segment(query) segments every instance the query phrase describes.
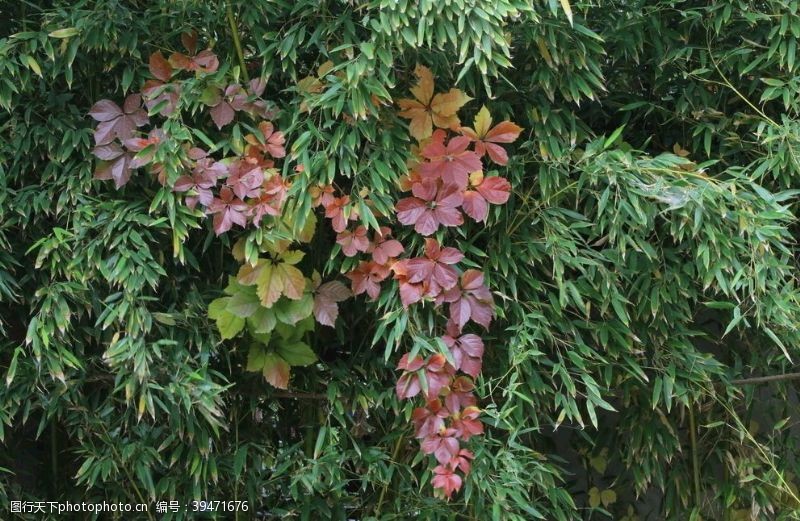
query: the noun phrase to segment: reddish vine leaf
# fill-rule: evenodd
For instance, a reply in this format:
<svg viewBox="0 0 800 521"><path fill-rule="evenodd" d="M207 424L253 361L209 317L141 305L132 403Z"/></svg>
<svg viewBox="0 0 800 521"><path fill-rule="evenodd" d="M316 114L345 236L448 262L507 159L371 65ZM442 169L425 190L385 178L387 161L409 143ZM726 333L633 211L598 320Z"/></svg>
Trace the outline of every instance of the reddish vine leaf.
<svg viewBox="0 0 800 521"><path fill-rule="evenodd" d="M372 254L372 258L376 263L384 265L388 263L390 259L398 256L405 251L403 245L398 241L390 238L391 230L387 227L382 226L379 231L374 234L373 242L367 251Z"/></svg>
<svg viewBox="0 0 800 521"><path fill-rule="evenodd" d="M471 467L471 463L475 456L472 452L466 449L461 449L458 454L450 463L454 470L460 469L465 475L469 474Z"/></svg>
<svg viewBox="0 0 800 521"><path fill-rule="evenodd" d="M464 94L461 90L453 88L448 92L434 95L434 82L432 73L426 66L416 65L415 72L419 82L410 90L415 99L401 99L397 101L401 109L399 115L404 118L410 119L409 128L410 134L418 140L422 140L430 136L434 125L441 128L457 128L460 122L456 114L459 109L472 98Z"/></svg>
<svg viewBox="0 0 800 521"><path fill-rule="evenodd" d="M266 353L264 357L262 373L265 379L273 386L280 389L288 389L288 385L290 376L290 365L281 357L275 353Z"/></svg>
<svg viewBox="0 0 800 521"><path fill-rule="evenodd" d="M482 163L477 153L468 149L470 142L469 138L465 136L457 136L450 139L446 146L444 143L445 135L444 131L438 130L434 134L432 140L422 150L422 156L429 161L420 164L418 168L420 176L427 179L434 179L441 178L445 183L454 184L462 190L466 188L468 181L468 175L472 172L482 170Z"/></svg>
<svg viewBox="0 0 800 521"><path fill-rule="evenodd" d="M476 404L476 399L472 391L474 390L474 381L468 376L462 375L453 379L445 395L445 403L448 409L452 411L457 411Z"/></svg>
<svg viewBox="0 0 800 521"><path fill-rule="evenodd" d="M454 492L458 492L462 485L462 478L452 470L449 466L443 465L438 465L433 470L432 484L434 488L441 490L445 497L449 499Z"/></svg>
<svg viewBox="0 0 800 521"><path fill-rule="evenodd" d="M349 196L346 195L338 198L333 198L329 205L325 206L325 216L330 219L332 227L335 232L340 233L346 229L348 220L354 220L358 218L358 213L355 208L349 206L350 200ZM346 215L346 212L349 212L349 219Z"/></svg>
<svg viewBox="0 0 800 521"><path fill-rule="evenodd" d="M194 209L198 202L206 207L210 206L214 199L212 188L216 187L219 178L227 173L227 168L222 162L216 162L209 158L204 158L197 161L191 176L187 175L181 176L175 183L172 189L176 192L193 192L187 196L185 200L188 207Z"/></svg>
<svg viewBox="0 0 800 521"><path fill-rule="evenodd" d="M124 151L118 144L114 143L103 145L93 148L93 154L101 160L94 172L94 178L98 180L113 180L117 189L121 188L129 181L131 174L131 156Z"/></svg>
<svg viewBox="0 0 800 521"><path fill-rule="evenodd" d="M192 31L181 33L181 41L187 51L192 55L196 54L197 46L198 35L196 31L192 30Z"/></svg>
<svg viewBox="0 0 800 521"><path fill-rule="evenodd" d="M373 262L361 261L357 268L345 275L351 280L353 294L358 295L365 293L373 300L377 299L380 293L380 283L388 277L389 273L389 268Z"/></svg>
<svg viewBox="0 0 800 521"><path fill-rule="evenodd" d="M426 454L433 454L437 461L443 465L449 463L459 452L459 442L456 437L457 431L451 428L446 428L424 439L421 445L422 452Z"/></svg>
<svg viewBox="0 0 800 521"><path fill-rule="evenodd" d="M491 129L492 119L490 114L484 105L474 119L473 128L464 127L460 129L463 135L475 142L475 151L480 158L487 154L493 162L499 165L507 165L508 157L506 150L496 143L510 143L515 141L523 129L515 124L506 120Z"/></svg>
<svg viewBox="0 0 800 521"><path fill-rule="evenodd" d="M396 391L398 398L402 399L414 397L423 389L423 383L420 378L420 371L425 375L425 394L429 400L436 398L442 389L447 387L455 370L448 362L443 354L438 353L433 355L426 361L422 362L419 356L409 361L408 354L403 356L398 364L397 368L406 371L398 380L396 386Z"/></svg>
<svg viewBox="0 0 800 521"><path fill-rule="evenodd" d="M418 438L425 438L433 435L441 430L444 426L444 419L451 415L449 411L438 398L427 402L426 407L415 408L412 414L412 419L415 426L415 436Z"/></svg>
<svg viewBox="0 0 800 521"><path fill-rule="evenodd" d="M285 156L286 152L284 146L285 142L285 138L282 132L275 130L274 125L270 122L264 121L259 124L260 137L253 134L248 134L245 139L251 147L267 153L271 158L281 158Z"/></svg>
<svg viewBox="0 0 800 521"><path fill-rule="evenodd" d="M425 294L426 289L422 283L413 283L409 282L409 272L408 265L409 259L403 259L393 263L391 268L394 273L394 278L399 282L399 291L402 305L406 308L412 304L421 301Z"/></svg>
<svg viewBox="0 0 800 521"><path fill-rule="evenodd" d="M459 335L458 326L451 322L448 328L448 334L444 335L442 339L451 352L455 363L454 367L476 379L481 370L484 348L484 344L481 338L474 334L469 334Z"/></svg>
<svg viewBox="0 0 800 521"><path fill-rule="evenodd" d="M231 189L227 187L222 187L218 198L214 198L208 206L207 213L214 216L213 224L216 235L220 235L231 229L234 223L245 228L247 221L246 213L248 206L241 199L237 198Z"/></svg>
<svg viewBox="0 0 800 521"><path fill-rule="evenodd" d="M180 53L173 53L169 58L169 62L175 69L208 74L215 72L219 67L219 61L215 53L208 49L196 54L187 55Z"/></svg>
<svg viewBox="0 0 800 521"><path fill-rule="evenodd" d="M403 198L395 205L398 221L406 225L414 225L416 232L427 237L438 230L439 226L451 227L463 224L463 216L458 208L463 202L463 194L458 186L450 184L440 185L438 181L428 179L413 186L414 197Z"/></svg>
<svg viewBox="0 0 800 521"><path fill-rule="evenodd" d="M159 128L154 128L148 133L148 137L144 138L138 137L130 138L123 141L125 148L129 151L135 153L131 161L131 168L135 169L150 163L155 155L158 146L166 137L163 131Z"/></svg>
<svg viewBox="0 0 800 521"><path fill-rule="evenodd" d="M450 317L460 330L470 319L488 329L494 313L493 308L493 298L489 289L483 284L484 276L481 271L470 269L462 274L460 284L439 295L436 303L447 302L450 306Z"/></svg>
<svg viewBox="0 0 800 521"><path fill-rule="evenodd" d="M148 80L144 85L142 89L142 93L147 109L151 111L155 110L158 106L162 107L156 112L163 116L169 116L176 110L180 95L180 86L176 83L164 83L159 80Z"/></svg>
<svg viewBox="0 0 800 521"><path fill-rule="evenodd" d="M149 60L149 72L158 80L164 82L168 82L173 73L173 68L164 56L159 51L151 54Z"/></svg>
<svg viewBox="0 0 800 521"><path fill-rule="evenodd" d="M336 239L336 243L340 245L345 256L349 257L353 257L359 252L366 252L370 247L370 242L367 235L368 231L364 225L358 227L354 230L345 230L337 235Z"/></svg>
<svg viewBox="0 0 800 521"><path fill-rule="evenodd" d="M225 183L233 192L237 197L243 200L247 198L260 196L261 191L261 187L264 181L264 175L260 168L251 165L243 161L236 161L229 166L229 175L226 180Z"/></svg>
<svg viewBox="0 0 800 521"><path fill-rule="evenodd" d="M326 208L335 202L335 188L331 185L319 185L317 186L313 186L309 189L312 199L312 206L314 207L321 206Z"/></svg>
<svg viewBox="0 0 800 521"><path fill-rule="evenodd" d="M338 303L343 301L351 297L352 293L345 285L338 281L332 281L319 285L319 275L315 273L315 282L316 286L314 296L314 315L317 321L321 324L333 327L338 316Z"/></svg>
<svg viewBox="0 0 800 521"><path fill-rule="evenodd" d="M112 142L115 138L122 141L132 137L136 128L146 125L149 121L147 114L141 107L141 94L131 94L126 98L122 108L112 101L106 99L98 101L90 110L89 115L98 122L94 135L96 145L104 145Z"/></svg>
<svg viewBox="0 0 800 521"><path fill-rule="evenodd" d="M467 215L479 222L485 222L488 212L489 203L496 204L502 204L506 203L510 195L511 187L510 183L502 177L492 176L484 178L482 172L476 172L470 175L470 183L476 190L468 190L463 193L463 199L462 208Z"/></svg>
<svg viewBox="0 0 800 521"><path fill-rule="evenodd" d="M472 436L481 435L484 431L483 423L478 419L480 414L480 409L474 406L468 406L459 413L453 416L452 427L456 432L456 435L467 442Z"/></svg>
<svg viewBox="0 0 800 521"><path fill-rule="evenodd" d="M425 257L409 259L406 264L409 283L422 283L427 290L427 295L436 296L443 290L451 289L458 283L458 273L452 265L462 261L464 254L452 247L441 248L436 239L425 239Z"/></svg>

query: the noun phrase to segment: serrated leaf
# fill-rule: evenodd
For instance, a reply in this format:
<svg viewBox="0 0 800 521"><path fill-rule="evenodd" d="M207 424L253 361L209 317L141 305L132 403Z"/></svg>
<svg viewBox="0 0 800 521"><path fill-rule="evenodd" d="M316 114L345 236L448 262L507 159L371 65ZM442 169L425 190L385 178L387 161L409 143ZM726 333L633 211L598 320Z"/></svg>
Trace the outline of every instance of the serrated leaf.
<svg viewBox="0 0 800 521"><path fill-rule="evenodd" d="M260 372L263 370L266 360L266 351L264 347L257 344L252 344L249 350L247 360L246 370L252 372Z"/></svg>
<svg viewBox="0 0 800 521"><path fill-rule="evenodd" d="M265 379L273 386L280 389L287 389L291 371L290 366L284 359L275 353L265 353L264 358L262 372Z"/></svg>
<svg viewBox="0 0 800 521"><path fill-rule="evenodd" d="M278 344L275 351L291 366L307 366L317 361L317 356L310 347L304 342L292 342L294 343Z"/></svg>
<svg viewBox="0 0 800 521"><path fill-rule="evenodd" d="M226 310L231 297L222 297L211 302L208 309L208 313L209 317L216 321L217 327L223 340L232 338L238 334L243 328L245 323L244 319L237 316Z"/></svg>

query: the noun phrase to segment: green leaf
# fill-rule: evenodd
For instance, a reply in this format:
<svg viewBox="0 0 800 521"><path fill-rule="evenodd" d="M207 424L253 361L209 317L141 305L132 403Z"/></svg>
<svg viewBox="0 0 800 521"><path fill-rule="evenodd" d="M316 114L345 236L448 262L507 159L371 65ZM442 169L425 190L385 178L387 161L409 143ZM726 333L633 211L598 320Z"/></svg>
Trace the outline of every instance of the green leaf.
<svg viewBox="0 0 800 521"><path fill-rule="evenodd" d="M251 333L263 334L273 331L277 323L277 319L275 311L269 308L259 307L251 316L247 317L247 324Z"/></svg>
<svg viewBox="0 0 800 521"><path fill-rule="evenodd" d="M273 307L277 319L282 322L289 325L293 325L302 320L312 315L314 305L314 301L313 297L310 293L306 293L300 300L292 300L285 298L280 299Z"/></svg>
<svg viewBox="0 0 800 521"><path fill-rule="evenodd" d="M68 38L79 34L78 29L72 27L56 30L49 33L48 36L55 38L61 38L59 39Z"/></svg>
<svg viewBox="0 0 800 521"><path fill-rule="evenodd" d="M276 351L290 366L307 366L317 361L317 356L307 344L303 342L293 342L295 343L281 344L277 344Z"/></svg>
<svg viewBox="0 0 800 521"><path fill-rule="evenodd" d="M261 372L266 362L266 351L264 347L258 344L251 344L248 354L247 361L246 370L252 372Z"/></svg>
<svg viewBox="0 0 800 521"><path fill-rule="evenodd" d="M254 314L261 306L259 299L254 287L242 287L241 290L233 295L228 302L226 309L229 312L241 318L247 318Z"/></svg>
<svg viewBox="0 0 800 521"><path fill-rule="evenodd" d="M562 7L567 17L570 24L571 25L573 25L573 14L571 6L568 0L559 0Z"/></svg>
<svg viewBox="0 0 800 521"><path fill-rule="evenodd" d="M221 297L211 302L208 309L208 313L209 317L216 321L218 329L223 340L232 338L238 334L243 328L245 323L244 319L233 314L227 311L227 307L232 297Z"/></svg>

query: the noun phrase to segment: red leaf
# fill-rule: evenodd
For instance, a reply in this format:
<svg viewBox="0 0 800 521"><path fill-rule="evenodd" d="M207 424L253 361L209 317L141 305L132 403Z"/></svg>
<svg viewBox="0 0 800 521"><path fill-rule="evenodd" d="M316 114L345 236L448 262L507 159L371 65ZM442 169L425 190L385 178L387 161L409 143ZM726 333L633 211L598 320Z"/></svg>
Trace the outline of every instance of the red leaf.
<svg viewBox="0 0 800 521"><path fill-rule="evenodd" d="M332 227L335 232L339 233L343 232L346 228L348 220L345 216L344 209L349 206L350 197L345 195L339 198L334 198L329 205L325 206L325 216L331 220ZM354 220L357 219L358 215L354 208L350 208L350 220Z"/></svg>
<svg viewBox="0 0 800 521"><path fill-rule="evenodd" d="M429 401L425 407L419 408L415 408L412 414L412 419L415 425L415 436L418 438L425 438L433 435L440 431L444 424L444 419L450 415L450 411L442 405L441 401L437 399Z"/></svg>
<svg viewBox="0 0 800 521"><path fill-rule="evenodd" d="M432 479L432 484L436 489L440 489L446 498L450 498L454 492L458 492L462 485L462 478L451 469L444 465L438 465L433 470L434 476Z"/></svg>
<svg viewBox="0 0 800 521"><path fill-rule="evenodd" d="M404 248L400 242L396 240L390 239L390 230L386 227L381 227L379 232L374 233L374 242L368 251L372 254L373 260L379 264L387 264L390 258L396 257L404 252Z"/></svg>
<svg viewBox="0 0 800 521"><path fill-rule="evenodd" d="M452 138L445 147L444 140L444 132L437 129L431 142L422 149L422 156L429 160L419 165L418 171L423 178L441 179L446 183L455 184L460 191L467 187L469 173L482 170L482 164L480 158L476 152L467 150L471 140L465 136L457 136Z"/></svg>
<svg viewBox="0 0 800 521"><path fill-rule="evenodd" d="M113 120L123 115L122 109L117 104L110 100L104 99L95 103L89 111L90 116L97 121L101 122L105 122Z"/></svg>
<svg viewBox="0 0 800 521"><path fill-rule="evenodd" d="M421 448L422 452L426 454L433 454L440 464L445 464L450 462L452 458L458 454L460 448L458 440L455 437L457 433L454 429L443 429L434 435L426 438L422 441Z"/></svg>
<svg viewBox="0 0 800 521"><path fill-rule="evenodd" d="M158 51L150 55L149 62L149 72L157 79L166 82L171 78L173 70L166 58L162 55L160 51Z"/></svg>
<svg viewBox="0 0 800 521"><path fill-rule="evenodd" d="M427 289L426 293L430 296L436 296L443 290L447 290L454 287L458 280L458 273L451 265L463 260L463 254L454 248L448 247L442 249L434 239L426 239L425 257L408 259L403 267L409 283L421 283Z"/></svg>
<svg viewBox="0 0 800 521"><path fill-rule="evenodd" d="M475 188L489 203L496 204L505 204L508 200L510 195L511 187L510 183L504 178L496 176L492 176L488 177L485 177L481 183Z"/></svg>
<svg viewBox="0 0 800 521"><path fill-rule="evenodd" d="M227 187L223 187L220 191L220 197L214 199L208 207L207 213L214 215L213 225L216 234L219 235L231 229L232 225L235 224L245 227L247 223L246 212L248 208L246 204L235 196L232 190Z"/></svg>
<svg viewBox="0 0 800 521"><path fill-rule="evenodd" d="M457 436L466 441L473 436L483 434L484 430L483 424L478 418L480 414L480 410L474 406L468 406L459 414L455 416L452 424Z"/></svg>
<svg viewBox="0 0 800 521"><path fill-rule="evenodd" d="M317 321L321 324L334 327L335 321L338 315L338 303L352 296L351 292L343 283L336 281L330 281L319 286L316 291L314 301L314 314Z"/></svg>
<svg viewBox="0 0 800 521"><path fill-rule="evenodd" d="M345 256L349 257L353 257L359 252L365 252L370 248L370 243L367 234L367 229L363 225L357 227L354 231L346 230L338 234L337 233L336 243L340 245Z"/></svg>
<svg viewBox="0 0 800 521"><path fill-rule="evenodd" d="M452 336L450 334L442 336L442 339L452 353L456 369L476 378L480 372L482 363L482 357L484 350L484 345L482 340L479 336L472 334L467 334L459 336ZM448 332L453 334L453 331Z"/></svg>
<svg viewBox="0 0 800 521"><path fill-rule="evenodd" d="M235 112L227 102L223 101L211 109L210 114L218 129L221 129L225 126L233 121L235 114Z"/></svg>
<svg viewBox="0 0 800 521"><path fill-rule="evenodd" d="M463 201L462 193L456 185L442 185L434 192L429 188L434 181L426 181L428 182L415 184L416 192L426 198L414 197L404 198L397 203L395 208L398 220L403 224L415 226L415 230L422 235L432 235L441 225L449 227L463 225L463 217L458 208ZM432 193L436 194L434 199Z"/></svg>
<svg viewBox="0 0 800 521"><path fill-rule="evenodd" d="M416 396L421 390L421 386L419 380L419 376L415 373L410 372L402 375L398 380L396 386L396 393L399 399L404 399Z"/></svg>
<svg viewBox="0 0 800 521"><path fill-rule="evenodd" d="M181 41L187 51L192 55L196 54L197 44L197 40L198 36L196 31L192 30L191 32L185 32L181 34Z"/></svg>
<svg viewBox="0 0 800 521"><path fill-rule="evenodd" d="M479 222L484 222L488 214L488 205L486 200L479 192L468 190L463 193L463 199L462 208L466 214L476 221Z"/></svg>
<svg viewBox="0 0 800 521"><path fill-rule="evenodd" d="M380 291L380 283L389 275L389 269L374 262L361 261L356 269L346 274L352 283L353 294L358 295L366 292L369 296L373 300L378 298Z"/></svg>

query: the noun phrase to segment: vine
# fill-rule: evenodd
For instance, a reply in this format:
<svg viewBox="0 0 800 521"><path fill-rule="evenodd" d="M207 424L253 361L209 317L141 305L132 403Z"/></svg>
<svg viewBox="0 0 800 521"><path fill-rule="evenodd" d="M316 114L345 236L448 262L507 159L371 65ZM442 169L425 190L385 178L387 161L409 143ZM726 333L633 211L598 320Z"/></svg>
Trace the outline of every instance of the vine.
<svg viewBox="0 0 800 521"><path fill-rule="evenodd" d="M218 59L210 49L197 53L195 33L181 38L189 54L173 53L167 60L159 51L152 54L148 65L151 76L140 93L130 94L121 107L109 100L98 101L89 113L97 122L94 153L100 160L94 177L113 180L118 189L126 184L135 170L147 167L164 187L182 196L186 208L213 218L213 229L218 236L237 226L279 229L288 239L261 241L256 251L251 240L239 240L234 246L234 256L243 264L224 290L225 295L210 303L208 310L224 341L245 332L251 341L245 370L261 372L268 383L279 389L288 389L292 367L310 365L318 359L304 338L314 327L314 321L333 327L338 315L338 302L364 293L372 300L378 299L388 279L396 280L403 308L431 301L440 319L439 351L424 357L415 349L400 356L395 393L400 400L422 398L422 402L413 410L412 419L421 451L434 458L432 485L446 499L459 490L475 456L464 444L484 431L474 391L485 348L481 335L468 331L471 323L488 329L494 316L493 297L481 270L459 268L466 254L431 237L441 229L462 226L467 216L476 222L486 222L490 205L505 204L512 188L506 178L487 174L487 164L506 165L509 157L503 146L516 140L522 129L508 120L494 126L487 107L480 108L471 127L462 126L457 112L472 99L455 87L444 93L434 93L434 77L427 67L417 65L413 99L399 99L399 117L410 120L409 131L416 141L407 173L399 180L400 190L409 194L396 202L393 215L380 217L388 222L371 231L359 222L359 211L347 194L337 194L333 186L317 186L312 192L314 208L321 207L335 234L343 256L357 259L356 267L345 273L351 288L338 281L323 282L316 271L308 278L296 266L306 254L290 245L312 240L317 220L306 215L305 226L297 234L283 209L292 182L281 175L276 164L286 156L284 135L270 121L278 112L262 97L266 83L257 77L244 86L237 83L222 85L206 78L219 68ZM194 146L191 135L171 135L164 127L154 126L144 134L151 117L176 118L185 98L197 98L219 131L234 121L238 112L248 115L254 122L240 147L229 137L231 155L220 157L216 149L207 150ZM418 257L393 236L391 224L409 225L425 244ZM179 159L170 167L156 160L158 149L168 142ZM194 78L177 79L180 72L194 73Z"/></svg>

